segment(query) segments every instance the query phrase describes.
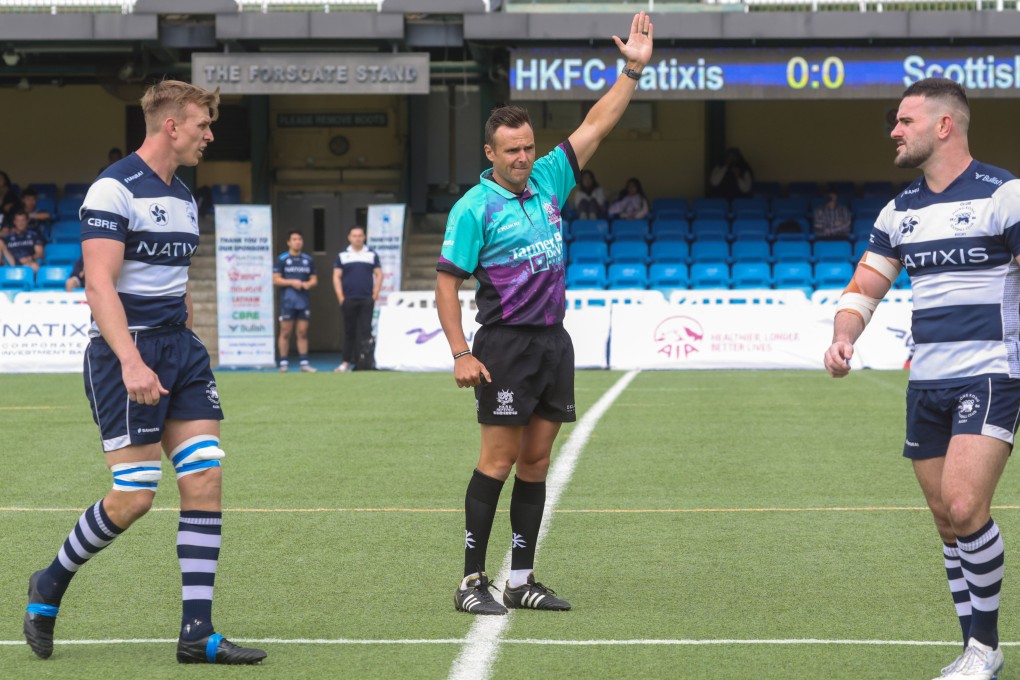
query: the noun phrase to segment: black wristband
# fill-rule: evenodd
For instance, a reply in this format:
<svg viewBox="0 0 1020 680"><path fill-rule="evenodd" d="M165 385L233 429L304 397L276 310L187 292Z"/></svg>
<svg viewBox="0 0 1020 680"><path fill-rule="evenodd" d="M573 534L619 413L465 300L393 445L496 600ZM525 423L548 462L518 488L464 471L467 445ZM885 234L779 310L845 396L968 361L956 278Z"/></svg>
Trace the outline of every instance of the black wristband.
<svg viewBox="0 0 1020 680"><path fill-rule="evenodd" d="M470 350L466 350L459 353L453 355L453 359L455 360L461 357L472 354Z"/></svg>
<svg viewBox="0 0 1020 680"><path fill-rule="evenodd" d="M634 80L639 80L641 76L641 73L632 69L628 67L623 67L622 74Z"/></svg>

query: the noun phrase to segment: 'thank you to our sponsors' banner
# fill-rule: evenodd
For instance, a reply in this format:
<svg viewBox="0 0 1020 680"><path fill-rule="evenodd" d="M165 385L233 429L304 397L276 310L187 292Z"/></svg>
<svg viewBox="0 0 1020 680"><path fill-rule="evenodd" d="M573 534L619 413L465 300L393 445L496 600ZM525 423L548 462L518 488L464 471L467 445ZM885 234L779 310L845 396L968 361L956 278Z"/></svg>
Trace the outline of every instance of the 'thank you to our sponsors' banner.
<svg viewBox="0 0 1020 680"><path fill-rule="evenodd" d="M219 352L219 366L224 367L250 367L273 366L275 357L274 336L274 291L272 283L273 253L271 208L267 205L222 205L215 208L217 247L217 285Z"/></svg>
<svg viewBox="0 0 1020 680"><path fill-rule="evenodd" d="M379 298L375 306L384 305L390 293L401 290L402 251L405 216L405 204L377 204L368 206L366 237L369 248L378 254L383 276Z"/></svg>

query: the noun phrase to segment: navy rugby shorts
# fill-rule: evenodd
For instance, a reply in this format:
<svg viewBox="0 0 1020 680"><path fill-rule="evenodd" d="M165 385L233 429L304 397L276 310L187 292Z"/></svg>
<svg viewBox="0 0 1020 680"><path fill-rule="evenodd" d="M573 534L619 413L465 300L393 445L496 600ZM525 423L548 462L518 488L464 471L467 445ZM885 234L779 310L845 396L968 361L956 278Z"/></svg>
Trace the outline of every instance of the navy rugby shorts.
<svg viewBox="0 0 1020 680"><path fill-rule="evenodd" d="M306 307L304 308L298 308L292 305L282 302L279 317L279 321L301 320L310 320L310 309Z"/></svg>
<svg viewBox="0 0 1020 680"><path fill-rule="evenodd" d="M562 324L546 327L494 325L480 327L474 338L472 353L488 370L493 382L475 387L478 423L505 425L527 425L533 414L554 422L574 422L576 418L574 395L574 352L571 339Z"/></svg>
<svg viewBox="0 0 1020 680"><path fill-rule="evenodd" d="M99 426L104 452L114 451L127 446L160 442L166 419L195 420L222 420L223 416L216 384L207 350L195 334L184 326L173 326L131 333L146 365L156 373L163 387L170 392L152 407L129 400L122 378L121 364L103 337L93 338L86 349L84 359L84 384L95 422Z"/></svg>
<svg viewBox="0 0 1020 680"><path fill-rule="evenodd" d="M1003 376L979 376L969 383L951 388L923 389L907 387L906 438L902 455L911 459L927 459L946 455L951 437L962 434L986 435L1012 445L1020 417L1020 381Z"/></svg>

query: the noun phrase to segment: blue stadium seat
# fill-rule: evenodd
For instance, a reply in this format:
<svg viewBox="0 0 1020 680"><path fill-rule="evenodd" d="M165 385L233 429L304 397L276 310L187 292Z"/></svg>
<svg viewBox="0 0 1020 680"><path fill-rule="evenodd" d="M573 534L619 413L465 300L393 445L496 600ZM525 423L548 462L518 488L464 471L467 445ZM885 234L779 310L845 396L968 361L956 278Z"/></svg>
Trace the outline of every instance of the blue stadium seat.
<svg viewBox="0 0 1020 680"><path fill-rule="evenodd" d="M64 289L67 278L71 275L72 267L67 265L49 265L47 266L41 266L36 274L35 284L35 288L40 289Z"/></svg>
<svg viewBox="0 0 1020 680"><path fill-rule="evenodd" d="M754 181L751 191L751 196L758 198L771 199L781 195L781 186L779 182L769 181Z"/></svg>
<svg viewBox="0 0 1020 680"><path fill-rule="evenodd" d="M726 240L729 235L729 224L724 218L696 218L691 224L691 238L695 240Z"/></svg>
<svg viewBox="0 0 1020 680"><path fill-rule="evenodd" d="M805 241L809 239L809 227L806 219L802 218L785 217L785 218L776 219L773 223L774 240L778 241Z"/></svg>
<svg viewBox="0 0 1020 680"><path fill-rule="evenodd" d="M811 245L806 241L777 241L773 247L773 255L775 263L810 263L811 259Z"/></svg>
<svg viewBox="0 0 1020 680"><path fill-rule="evenodd" d="M49 265L73 265L81 256L81 246L77 243L51 243L45 247L45 262Z"/></svg>
<svg viewBox="0 0 1020 680"><path fill-rule="evenodd" d="M622 240L629 241L647 241L648 237L648 222L643 219L619 219L613 221L611 225L611 234L613 239L618 241Z"/></svg>
<svg viewBox="0 0 1020 680"><path fill-rule="evenodd" d="M843 288L848 284L853 276L854 267L844 260L843 262L823 262L816 265L815 270L815 283L818 288Z"/></svg>
<svg viewBox="0 0 1020 680"><path fill-rule="evenodd" d="M772 258L770 251L769 244L763 241L750 241L736 240L732 246L732 261L735 263L770 263Z"/></svg>
<svg viewBox="0 0 1020 680"><path fill-rule="evenodd" d="M849 262L852 256L852 249L849 241L815 241L813 255L816 263L831 262Z"/></svg>
<svg viewBox="0 0 1020 680"><path fill-rule="evenodd" d="M26 291L31 289L34 284L34 271L31 267L23 266L4 266L0 268L0 290L17 291Z"/></svg>
<svg viewBox="0 0 1020 680"><path fill-rule="evenodd" d="M38 199L47 198L52 201L56 201L58 196L58 186L54 183L30 183L27 188L34 189L37 193Z"/></svg>
<svg viewBox="0 0 1020 680"><path fill-rule="evenodd" d="M867 198L883 198L887 201L892 199L897 192L892 181L867 181L862 184L861 191L861 196Z"/></svg>
<svg viewBox="0 0 1020 680"><path fill-rule="evenodd" d="M618 263L647 264L649 257L647 244L642 241L618 241L611 244L609 250L609 254L610 260L614 263Z"/></svg>
<svg viewBox="0 0 1020 680"><path fill-rule="evenodd" d="M726 264L712 263L697 263L691 266L690 273L690 282L692 288L729 288L730 282L729 269Z"/></svg>
<svg viewBox="0 0 1020 680"><path fill-rule="evenodd" d="M734 240L754 240L765 241L768 237L770 233L770 224L768 220L763 218L736 217L732 224L732 232Z"/></svg>
<svg viewBox="0 0 1020 680"><path fill-rule="evenodd" d="M62 219L51 225L49 239L50 243L80 243L81 227L78 219L68 220Z"/></svg>
<svg viewBox="0 0 1020 680"><path fill-rule="evenodd" d="M568 258L570 263L577 264L582 263L603 265L609 261L608 246L605 241L575 241L568 247Z"/></svg>
<svg viewBox="0 0 1020 680"><path fill-rule="evenodd" d="M683 264L689 262L689 247L686 241L658 240L651 244L650 258L651 263L660 263Z"/></svg>
<svg viewBox="0 0 1020 680"><path fill-rule="evenodd" d="M692 213L695 220L705 218L726 218L729 213L729 205L727 199L723 198L698 198L693 201L692 206Z"/></svg>
<svg viewBox="0 0 1020 680"><path fill-rule="evenodd" d="M580 219L572 222L570 228L571 232L571 236L574 241L606 241L609 233L607 220L598 219L596 220L588 219Z"/></svg>
<svg viewBox="0 0 1020 680"><path fill-rule="evenodd" d="M847 180L841 181L837 180L827 182L827 189L834 192L839 196L841 201L847 203L852 201L856 193L856 187L855 182Z"/></svg>
<svg viewBox="0 0 1020 680"><path fill-rule="evenodd" d="M817 182L803 181L790 182L787 186L787 194L790 198L809 199L819 194L818 186Z"/></svg>
<svg viewBox="0 0 1020 680"><path fill-rule="evenodd" d="M769 201L765 198L760 198L750 197L748 198L735 198L732 203L731 208L731 212L735 218L766 218L769 210Z"/></svg>
<svg viewBox="0 0 1020 680"><path fill-rule="evenodd" d="M63 197L64 199L75 198L79 198L83 200L87 194L90 185L86 183L69 183L64 186Z"/></svg>
<svg viewBox="0 0 1020 680"><path fill-rule="evenodd" d="M688 210L670 209L664 209L653 214L653 217L657 220L678 220L686 222L688 220L689 214Z"/></svg>
<svg viewBox="0 0 1020 680"><path fill-rule="evenodd" d="M725 241L711 240L699 240L692 243L691 248L691 262L696 264L701 263L728 263L730 258L729 246Z"/></svg>
<svg viewBox="0 0 1020 680"><path fill-rule="evenodd" d="M241 203L241 190L239 185L235 184L213 184L211 188L212 199L214 204L218 205L237 204Z"/></svg>
<svg viewBox="0 0 1020 680"><path fill-rule="evenodd" d="M682 198L657 198L652 201L651 209L656 218L662 217L663 211L669 211L672 213L679 213L684 220L688 216L689 208L687 200Z"/></svg>
<svg viewBox="0 0 1020 680"><path fill-rule="evenodd" d="M732 285L734 289L765 288L771 288L771 274L769 264L762 262L739 262L733 265L732 272Z"/></svg>
<svg viewBox="0 0 1020 680"><path fill-rule="evenodd" d="M84 197L65 197L57 202L55 215L57 219L77 219L79 214L79 209L83 203Z"/></svg>
<svg viewBox="0 0 1020 680"><path fill-rule="evenodd" d="M653 289L685 289L689 286L688 269L686 265L677 263L657 263L652 265L649 270L649 287Z"/></svg>
<svg viewBox="0 0 1020 680"><path fill-rule="evenodd" d="M854 200L851 205L851 211L855 217L869 217L873 220L882 210L892 197L891 193L888 198L874 197L863 197Z"/></svg>
<svg viewBox="0 0 1020 680"><path fill-rule="evenodd" d="M564 242L568 242L572 239L572 235L570 227L571 221L564 218L561 212L560 231Z"/></svg>
<svg viewBox="0 0 1020 680"><path fill-rule="evenodd" d="M875 223L875 217L855 217L852 223L851 232L851 238L859 241L862 240L867 242Z"/></svg>
<svg viewBox="0 0 1020 680"><path fill-rule="evenodd" d="M657 218L652 224L651 228L652 234L652 238L656 241L662 241L667 240L671 241L686 240L689 235L689 225L686 219Z"/></svg>
<svg viewBox="0 0 1020 680"><path fill-rule="evenodd" d="M771 205L771 211L774 219L795 218L805 218L808 214L809 202L808 198L798 197L792 197L788 198L777 198L772 200Z"/></svg>
<svg viewBox="0 0 1020 680"><path fill-rule="evenodd" d="M808 297L813 291L813 278L811 265L806 262L778 262L773 269L773 281L776 289L802 289Z"/></svg>
<svg viewBox="0 0 1020 680"><path fill-rule="evenodd" d="M855 263L859 262L863 256L869 245L869 241L866 239L860 239L854 245L852 255L852 261Z"/></svg>
<svg viewBox="0 0 1020 680"><path fill-rule="evenodd" d="M572 264L567 267L566 276L566 284L568 288L575 289L605 289L607 283L605 267L601 264Z"/></svg>
<svg viewBox="0 0 1020 680"><path fill-rule="evenodd" d="M621 263L623 264L611 264L608 269L608 287L611 289L644 289L648 287L648 279L647 270L644 264Z"/></svg>
<svg viewBox="0 0 1020 680"><path fill-rule="evenodd" d="M38 196L36 203L36 210L42 212L48 212L52 215L56 214L56 200L48 197Z"/></svg>
<svg viewBox="0 0 1020 680"><path fill-rule="evenodd" d="M911 287L909 276L907 272L906 268L903 268L897 278L894 282L893 286L897 289L905 289Z"/></svg>

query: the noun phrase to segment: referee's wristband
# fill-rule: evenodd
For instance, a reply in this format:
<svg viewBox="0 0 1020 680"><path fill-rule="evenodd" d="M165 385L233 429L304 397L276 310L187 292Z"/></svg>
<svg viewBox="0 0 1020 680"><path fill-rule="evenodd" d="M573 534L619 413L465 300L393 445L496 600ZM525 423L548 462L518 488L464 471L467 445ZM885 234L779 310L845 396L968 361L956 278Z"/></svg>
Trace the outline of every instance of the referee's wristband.
<svg viewBox="0 0 1020 680"><path fill-rule="evenodd" d="M641 73L632 69L628 67L624 67L621 73L634 80L639 80L641 77Z"/></svg>
<svg viewBox="0 0 1020 680"><path fill-rule="evenodd" d="M455 360L467 355L471 355L471 351L470 350L466 350L459 353L453 355L453 359Z"/></svg>

